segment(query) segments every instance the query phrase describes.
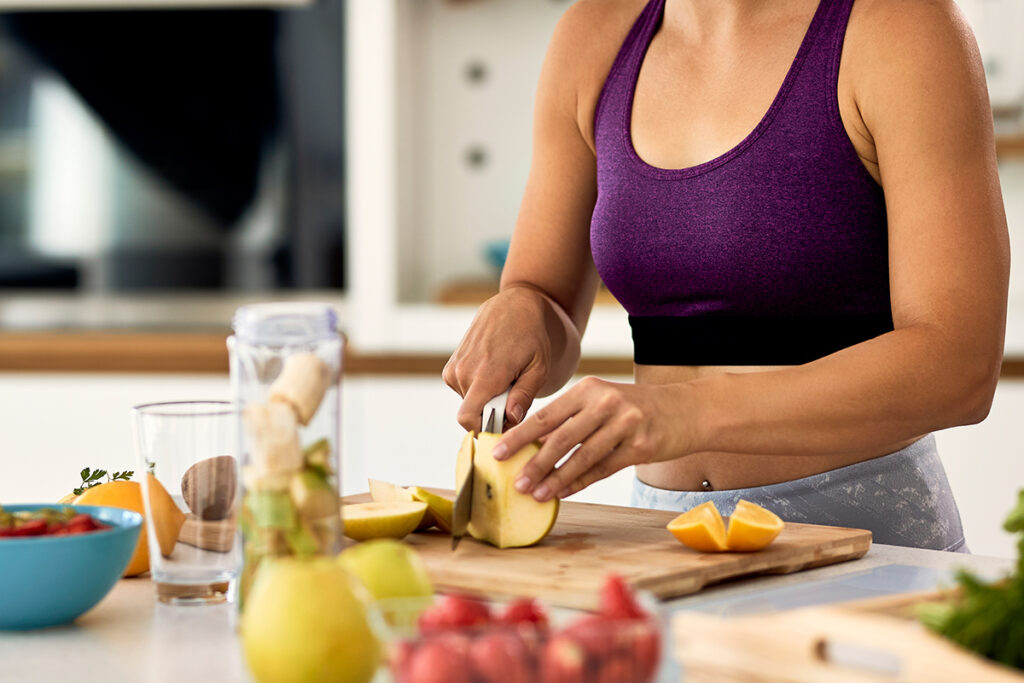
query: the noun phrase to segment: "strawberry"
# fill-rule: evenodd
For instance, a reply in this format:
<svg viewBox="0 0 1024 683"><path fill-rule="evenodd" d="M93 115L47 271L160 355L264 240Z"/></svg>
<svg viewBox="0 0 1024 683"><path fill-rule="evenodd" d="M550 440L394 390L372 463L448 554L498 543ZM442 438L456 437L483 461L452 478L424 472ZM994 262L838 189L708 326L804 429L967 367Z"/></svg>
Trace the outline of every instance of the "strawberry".
<svg viewBox="0 0 1024 683"><path fill-rule="evenodd" d="M657 670L660 658L660 631L658 623L649 618L635 622L635 626L631 629L632 641L632 657L637 682L652 681Z"/></svg>
<svg viewBox="0 0 1024 683"><path fill-rule="evenodd" d="M42 519L33 519L21 525L19 531L22 536L36 536L45 534L47 531L47 522Z"/></svg>
<svg viewBox="0 0 1024 683"><path fill-rule="evenodd" d="M629 656L619 654L610 657L600 663L596 672L595 683L642 683L647 679L641 678Z"/></svg>
<svg viewBox="0 0 1024 683"><path fill-rule="evenodd" d="M587 679L587 658L586 653L580 645L571 639L561 635L555 637L548 641L544 649L541 664L541 682L546 683L584 683Z"/></svg>
<svg viewBox="0 0 1024 683"><path fill-rule="evenodd" d="M610 618L637 619L647 616L645 612L638 603L632 590L621 576L617 574L608 574L601 589L599 613Z"/></svg>
<svg viewBox="0 0 1024 683"><path fill-rule="evenodd" d="M508 624L525 623L535 624L539 628L546 628L548 624L548 618L542 607L532 598L515 599L507 605L502 613L495 621Z"/></svg>
<svg viewBox="0 0 1024 683"><path fill-rule="evenodd" d="M443 596L419 617L419 627L422 634L435 633L450 629L467 628L486 624L491 622L490 610L487 604L472 597L449 594Z"/></svg>
<svg viewBox="0 0 1024 683"><path fill-rule="evenodd" d="M471 683L472 679L468 662L450 643L439 638L429 640L418 647L410 659L404 672L399 672L399 682L404 683Z"/></svg>
<svg viewBox="0 0 1024 683"><path fill-rule="evenodd" d="M486 683L531 683L536 680L536 665L532 653L518 634L514 630L503 629L489 632L478 637L470 647L470 658L472 662L476 680Z"/></svg>

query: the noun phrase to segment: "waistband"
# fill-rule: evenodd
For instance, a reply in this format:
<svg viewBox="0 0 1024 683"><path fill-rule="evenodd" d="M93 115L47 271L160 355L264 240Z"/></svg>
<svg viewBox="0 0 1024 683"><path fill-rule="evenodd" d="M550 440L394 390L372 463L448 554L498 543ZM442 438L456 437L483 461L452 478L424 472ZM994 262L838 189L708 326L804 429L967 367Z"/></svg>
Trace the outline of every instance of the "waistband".
<svg viewBox="0 0 1024 683"><path fill-rule="evenodd" d="M634 363L644 365L795 365L812 361L894 329L890 312L885 313L779 317L733 316L628 316L634 345Z"/></svg>

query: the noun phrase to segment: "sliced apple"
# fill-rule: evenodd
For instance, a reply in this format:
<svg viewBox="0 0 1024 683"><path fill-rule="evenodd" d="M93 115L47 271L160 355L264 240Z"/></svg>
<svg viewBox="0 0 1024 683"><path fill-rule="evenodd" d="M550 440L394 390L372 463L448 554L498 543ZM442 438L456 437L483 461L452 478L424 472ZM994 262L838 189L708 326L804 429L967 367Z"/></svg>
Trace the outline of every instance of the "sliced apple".
<svg viewBox="0 0 1024 683"><path fill-rule="evenodd" d="M394 501L392 502L374 502L343 505L341 512L345 535L356 540L365 540L375 538L393 538L400 539L415 530L422 520L427 510L427 504L416 501Z"/></svg>
<svg viewBox="0 0 1024 683"><path fill-rule="evenodd" d="M475 442L476 433L470 430L464 437L459 449L456 464L456 473L455 490L457 491L463 480L466 472L473 462L473 457L476 441Z"/></svg>
<svg viewBox="0 0 1024 683"><path fill-rule="evenodd" d="M415 499L427 504L428 508L428 515L432 516L434 523L442 530L450 533L452 526L453 508L454 502L450 499L427 490L421 487L416 486L407 489Z"/></svg>
<svg viewBox="0 0 1024 683"><path fill-rule="evenodd" d="M530 495L518 492L513 485L525 464L541 448L539 443L531 443L504 461L495 460L491 454L501 435L481 432L476 441L475 449L470 452L474 466L474 483L471 518L468 531L473 537L501 548L521 547L536 544L548 534L554 525L559 509L559 502L557 498L542 503L538 502ZM466 457L460 449L457 471L466 464Z"/></svg>
<svg viewBox="0 0 1024 683"><path fill-rule="evenodd" d="M391 483L373 479L368 479L371 498L375 502L427 502L418 499L414 496L411 489L399 486ZM428 504L428 509L421 522L415 530L420 531L428 529L434 526L441 526ZM450 521L448 527L441 527L450 532Z"/></svg>

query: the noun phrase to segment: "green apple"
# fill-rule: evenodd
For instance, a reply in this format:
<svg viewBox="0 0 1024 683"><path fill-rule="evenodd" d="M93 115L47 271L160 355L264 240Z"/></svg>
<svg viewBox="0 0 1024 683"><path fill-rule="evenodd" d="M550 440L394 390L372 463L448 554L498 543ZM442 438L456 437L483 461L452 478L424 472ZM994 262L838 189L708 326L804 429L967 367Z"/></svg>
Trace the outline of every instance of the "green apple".
<svg viewBox="0 0 1024 683"><path fill-rule="evenodd" d="M380 661L381 649L368 621L365 608L357 593L364 590L335 558L321 557L305 559L285 557L264 559L247 596L240 623L242 646L251 673L258 683L298 683L308 681L323 683L366 683L373 678Z"/></svg>
<svg viewBox="0 0 1024 683"><path fill-rule="evenodd" d="M474 483L471 518L468 531L471 536L501 548L530 546L539 542L550 532L558 516L559 504L557 497L541 504L530 495L518 492L513 486L524 465L539 451L540 443L533 442L505 460L495 460L491 454L502 435L484 432L478 436L474 447L467 449L465 439L456 466L457 474L464 473L471 457L474 467Z"/></svg>
<svg viewBox="0 0 1024 683"><path fill-rule="evenodd" d="M427 510L427 504L417 501L398 501L396 502L377 502L350 504L342 506L341 514L345 535L356 540L366 540L376 538L402 538L416 529L421 522Z"/></svg>

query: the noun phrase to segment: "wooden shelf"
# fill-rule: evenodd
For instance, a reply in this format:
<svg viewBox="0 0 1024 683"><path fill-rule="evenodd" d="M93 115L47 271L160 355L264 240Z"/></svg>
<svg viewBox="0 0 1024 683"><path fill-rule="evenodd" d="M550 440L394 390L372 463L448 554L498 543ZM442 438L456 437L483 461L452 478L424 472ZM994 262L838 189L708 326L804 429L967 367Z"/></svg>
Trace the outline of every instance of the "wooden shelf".
<svg viewBox="0 0 1024 683"><path fill-rule="evenodd" d="M1024 159L1024 133L1019 133L1014 135L997 136L996 143L997 156L1001 159Z"/></svg>

